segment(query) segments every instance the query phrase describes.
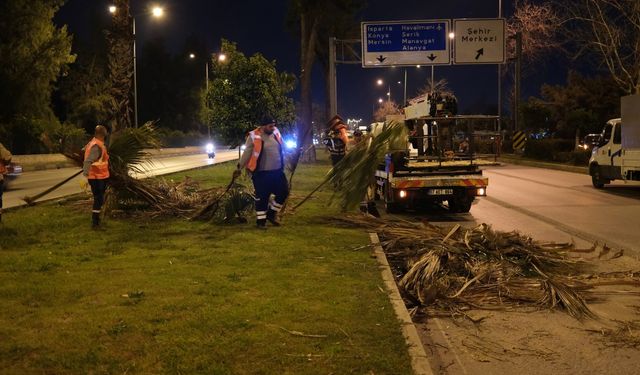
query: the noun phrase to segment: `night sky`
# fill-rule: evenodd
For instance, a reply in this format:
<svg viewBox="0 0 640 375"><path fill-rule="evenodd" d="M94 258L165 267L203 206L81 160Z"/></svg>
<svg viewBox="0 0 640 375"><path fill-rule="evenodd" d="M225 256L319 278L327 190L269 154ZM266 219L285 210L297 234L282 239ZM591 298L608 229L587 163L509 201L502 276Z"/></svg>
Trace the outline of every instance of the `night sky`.
<svg viewBox="0 0 640 375"><path fill-rule="evenodd" d="M136 15L139 53L145 41L158 37L166 38L173 53L179 53L187 36L194 34L203 40L211 53L219 49L221 37L237 43L240 50L248 55L259 52L269 58L277 61L278 69L299 74L299 41L286 30L287 0L262 1L194 0L161 0L157 2L141 0L131 0L132 14ZM375 81L380 78L392 83L391 94L395 102L403 97L403 86L396 81L403 81L404 68L374 68L364 69L358 65L340 65L338 69L338 111L345 118L362 118L366 123L370 119L372 110L378 99L385 97L386 87L376 86ZM495 18L498 14L498 0L455 0L441 1L419 0L370 0L367 8L360 17L362 21L471 18ZM483 66L443 66L434 68L436 79L446 78L457 96L461 112L470 113L495 112L497 107L497 69L495 65ZM89 28L90 14L108 18L108 1L68 0L56 17L57 24L67 24L75 38L83 38ZM542 82L561 83L566 75L566 68L555 68L550 75L531 76L524 84L523 97L537 94ZM408 79L407 92L409 98L425 85L431 74L431 68L408 68ZM324 102L322 75L316 66L313 93L315 102ZM145 15L145 9L156 4L164 6L166 14L162 20L153 20ZM511 13L510 1L505 1L505 16Z"/></svg>

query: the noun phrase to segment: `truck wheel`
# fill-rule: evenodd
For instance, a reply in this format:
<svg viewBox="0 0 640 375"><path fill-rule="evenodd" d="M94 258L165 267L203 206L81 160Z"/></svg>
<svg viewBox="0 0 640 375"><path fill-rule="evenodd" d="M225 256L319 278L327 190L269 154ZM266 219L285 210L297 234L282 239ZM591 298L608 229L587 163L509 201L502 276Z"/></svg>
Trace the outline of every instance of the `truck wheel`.
<svg viewBox="0 0 640 375"><path fill-rule="evenodd" d="M604 188L605 182L602 178L598 167L593 168L591 175L592 177L592 184L596 189L600 189Z"/></svg>

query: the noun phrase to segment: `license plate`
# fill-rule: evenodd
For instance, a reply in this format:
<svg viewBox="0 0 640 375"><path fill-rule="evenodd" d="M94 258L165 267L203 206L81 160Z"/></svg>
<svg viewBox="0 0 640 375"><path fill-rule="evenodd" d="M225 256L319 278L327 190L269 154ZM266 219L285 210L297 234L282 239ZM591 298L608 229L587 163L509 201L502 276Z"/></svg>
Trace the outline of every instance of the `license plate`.
<svg viewBox="0 0 640 375"><path fill-rule="evenodd" d="M452 195L453 193L453 189L429 189L428 191L428 195Z"/></svg>

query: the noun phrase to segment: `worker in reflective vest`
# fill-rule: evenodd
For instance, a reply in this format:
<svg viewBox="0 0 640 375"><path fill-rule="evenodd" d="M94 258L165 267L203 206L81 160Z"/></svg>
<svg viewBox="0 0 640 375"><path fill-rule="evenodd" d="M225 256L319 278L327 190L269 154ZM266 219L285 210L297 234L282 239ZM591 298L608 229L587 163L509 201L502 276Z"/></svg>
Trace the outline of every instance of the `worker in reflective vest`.
<svg viewBox="0 0 640 375"><path fill-rule="evenodd" d="M8 171L7 166L10 162L12 158L12 154L0 143L0 223L2 220L2 214L3 202L2 200L4 188L4 176Z"/></svg>
<svg viewBox="0 0 640 375"><path fill-rule="evenodd" d="M333 167L346 156L348 140L347 127L344 123L342 118L338 115L335 115L327 124L328 128L326 132L326 137L324 142L330 153L332 164Z"/></svg>
<svg viewBox="0 0 640 375"><path fill-rule="evenodd" d="M245 149L234 172L234 179L240 175L243 167L250 172L255 190L256 223L258 229L266 229L267 220L274 226L280 226L277 217L289 193L288 183L284 173L285 163L282 138L276 126L276 121L271 117L265 117L258 128L250 132L245 144Z"/></svg>
<svg viewBox="0 0 640 375"><path fill-rule="evenodd" d="M94 137L84 148L85 153L84 155L83 174L88 180L94 198L92 213L92 226L94 229L100 227L100 217L101 209L104 203L104 198L107 186L107 182L109 177L109 156L104 142L108 132L104 126L98 125L95 129L95 133Z"/></svg>

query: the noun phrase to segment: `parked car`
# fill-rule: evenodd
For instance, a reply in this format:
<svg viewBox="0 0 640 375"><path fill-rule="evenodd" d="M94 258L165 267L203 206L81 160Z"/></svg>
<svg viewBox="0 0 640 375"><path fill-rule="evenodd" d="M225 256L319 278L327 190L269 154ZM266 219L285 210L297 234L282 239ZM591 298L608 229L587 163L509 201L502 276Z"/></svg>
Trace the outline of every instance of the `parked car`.
<svg viewBox="0 0 640 375"><path fill-rule="evenodd" d="M585 150L592 150L594 147L598 146L601 136L601 134L587 134L583 139L579 146Z"/></svg>
<svg viewBox="0 0 640 375"><path fill-rule="evenodd" d="M21 175L23 170L22 166L19 165L14 163L12 163L7 166L7 174L4 175L4 189L8 189L12 182Z"/></svg>

